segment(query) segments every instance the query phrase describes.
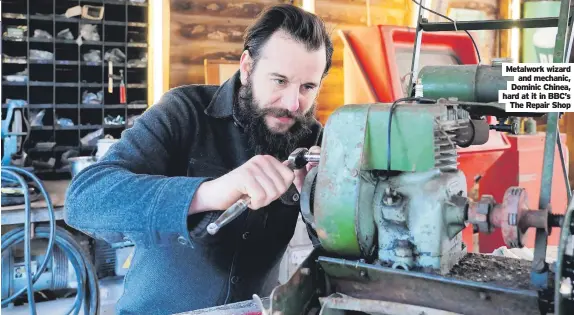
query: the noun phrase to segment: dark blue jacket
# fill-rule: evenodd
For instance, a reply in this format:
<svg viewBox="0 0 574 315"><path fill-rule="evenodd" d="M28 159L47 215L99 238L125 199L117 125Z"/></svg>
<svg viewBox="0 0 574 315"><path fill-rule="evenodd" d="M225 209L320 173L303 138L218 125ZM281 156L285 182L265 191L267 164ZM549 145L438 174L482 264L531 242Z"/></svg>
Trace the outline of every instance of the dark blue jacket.
<svg viewBox="0 0 574 315"><path fill-rule="evenodd" d="M125 291L118 304L118 314L171 314L251 299L253 293L266 297L277 284L278 268L286 247L293 235L299 211L299 205L289 205L277 200L264 209L246 212L214 236L206 234L206 226L220 215L220 210L188 216L188 210L195 191L202 182L222 175L241 165L253 156L244 134L234 118L232 109L236 89L240 83L237 74L221 86L194 85L179 87L168 91L159 102L144 113L99 162L85 169L74 177L67 193L65 205L65 220L71 226L93 237L103 239L111 243L129 240L137 244L129 272L125 278ZM319 144L322 126L317 122L312 135L299 146L308 147Z"/></svg>

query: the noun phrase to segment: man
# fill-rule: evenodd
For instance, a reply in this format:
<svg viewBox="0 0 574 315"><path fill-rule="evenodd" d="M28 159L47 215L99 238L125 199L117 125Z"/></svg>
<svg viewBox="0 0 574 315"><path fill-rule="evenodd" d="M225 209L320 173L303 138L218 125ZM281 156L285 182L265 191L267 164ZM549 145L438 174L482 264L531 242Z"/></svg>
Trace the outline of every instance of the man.
<svg viewBox="0 0 574 315"><path fill-rule="evenodd" d="M65 219L68 224L92 236L112 243L130 240L136 244L134 257L125 280L125 291L117 306L118 314L170 314L251 299L252 294L268 295L277 284L278 267L287 245L293 235L299 210L292 186L300 190L306 171L294 172L284 164L288 156L296 147L315 147L320 144L321 126L314 118L315 103L322 80L330 68L333 47L325 27L319 18L294 6L281 4L265 11L246 32L244 50L240 60L240 70L221 86L189 85L170 90L135 123L97 164L85 169L74 178L67 193ZM215 220L228 207L245 195L251 196L251 209L212 236L206 232L207 225Z"/></svg>

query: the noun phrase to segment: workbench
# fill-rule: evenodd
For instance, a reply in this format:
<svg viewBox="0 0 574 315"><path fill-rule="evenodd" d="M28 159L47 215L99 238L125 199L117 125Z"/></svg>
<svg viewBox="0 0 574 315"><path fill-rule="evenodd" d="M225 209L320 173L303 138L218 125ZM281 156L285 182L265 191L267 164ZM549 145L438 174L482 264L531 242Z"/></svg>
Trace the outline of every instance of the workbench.
<svg viewBox="0 0 574 315"><path fill-rule="evenodd" d="M48 180L42 182L51 199L56 220L64 220L64 210L65 194L71 180ZM24 203L20 205L2 207L1 216L1 225L18 224L24 224L25 218L25 208ZM32 222L49 222L49 214L46 201L44 199L42 195L37 201L31 203L32 213L31 212Z"/></svg>

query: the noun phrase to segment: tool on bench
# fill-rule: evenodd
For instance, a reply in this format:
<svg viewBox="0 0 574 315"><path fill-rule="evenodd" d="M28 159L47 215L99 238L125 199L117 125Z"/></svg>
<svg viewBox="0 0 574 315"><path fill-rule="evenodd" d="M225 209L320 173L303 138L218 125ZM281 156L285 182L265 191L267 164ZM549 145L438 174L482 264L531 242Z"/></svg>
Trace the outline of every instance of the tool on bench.
<svg viewBox="0 0 574 315"><path fill-rule="evenodd" d="M214 235L224 226L240 215L249 207L251 199L248 195L239 200L226 210L223 213L215 222L208 225L207 230L209 234ZM310 153L308 149L304 148L298 148L289 155L288 160L288 167L294 170L303 168L308 163L317 163L320 159L320 154Z"/></svg>

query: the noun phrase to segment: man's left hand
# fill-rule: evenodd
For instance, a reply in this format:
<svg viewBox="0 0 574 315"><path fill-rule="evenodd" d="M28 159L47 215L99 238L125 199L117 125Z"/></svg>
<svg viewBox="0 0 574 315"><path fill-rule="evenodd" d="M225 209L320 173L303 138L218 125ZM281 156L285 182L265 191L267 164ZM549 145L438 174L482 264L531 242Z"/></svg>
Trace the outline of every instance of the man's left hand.
<svg viewBox="0 0 574 315"><path fill-rule="evenodd" d="M319 164L317 163L312 162L314 163L309 162L305 167L298 170L294 170L295 174L294 184L300 194L302 189L302 188L305 178L307 174L312 168L317 166ZM322 149L318 146L314 146L309 149L309 153L318 154L320 154L321 150Z"/></svg>

